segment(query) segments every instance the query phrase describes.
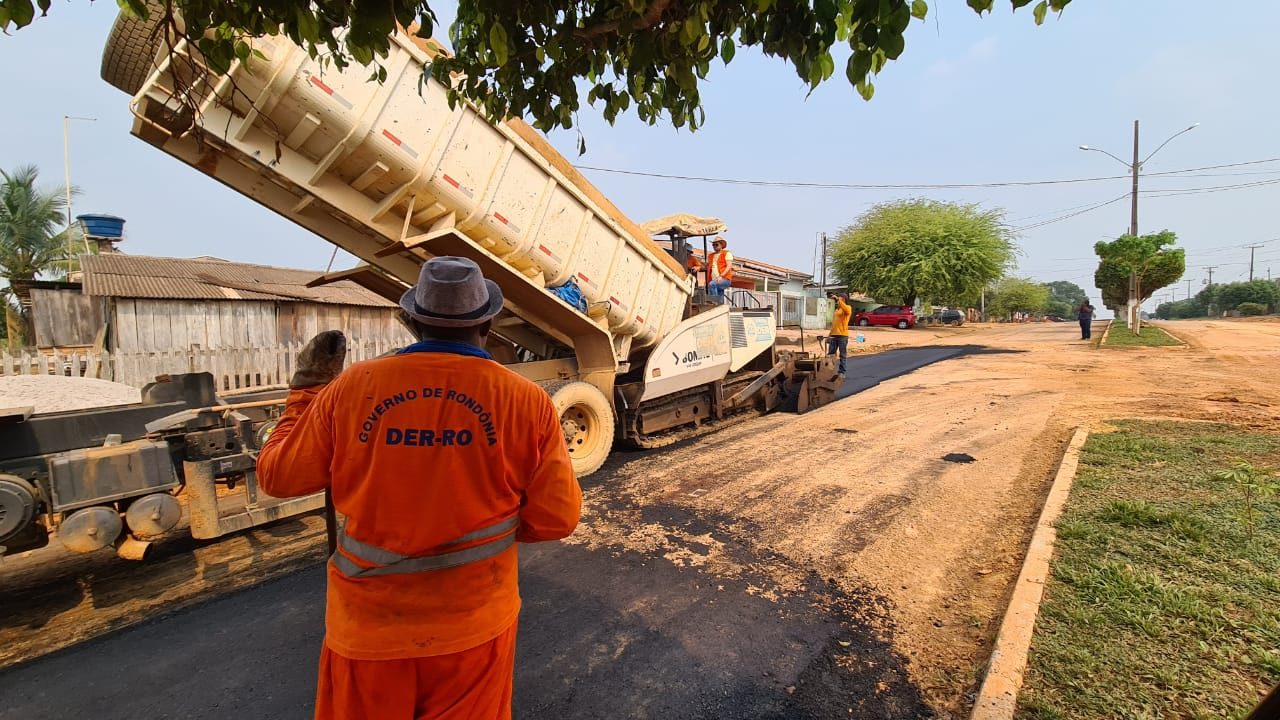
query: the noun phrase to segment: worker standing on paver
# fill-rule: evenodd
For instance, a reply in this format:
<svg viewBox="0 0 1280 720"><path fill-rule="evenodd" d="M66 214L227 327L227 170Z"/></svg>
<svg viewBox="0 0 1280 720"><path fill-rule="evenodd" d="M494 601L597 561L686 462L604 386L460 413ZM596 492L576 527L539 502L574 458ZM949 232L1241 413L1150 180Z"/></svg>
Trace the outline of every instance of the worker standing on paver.
<svg viewBox="0 0 1280 720"><path fill-rule="evenodd" d="M833 294L829 296L835 303L832 324L829 334L827 351L828 355L839 353L838 373L843 376L846 372L846 363L849 334L849 325L852 314L852 310L844 294Z"/></svg>
<svg viewBox="0 0 1280 720"><path fill-rule="evenodd" d="M554 540L568 536L578 523L581 499L557 412L543 389L491 360L483 346L493 318L503 307L502 291L469 259L439 256L424 264L417 284L400 299L405 318L421 339L396 355L361 362L342 372L347 340L339 331L318 334L300 354L285 412L258 458L261 489L278 498L331 490L336 510L347 519L328 567L326 634L320 662L316 718L349 720L395 718L510 718L517 616L519 608L516 543Z"/></svg>
<svg viewBox="0 0 1280 720"><path fill-rule="evenodd" d="M709 275L708 290L711 299L717 303L722 304L726 302L725 292L731 285L733 277L733 256L727 249L727 241L722 237L716 237L712 242L714 250L708 258L707 265Z"/></svg>

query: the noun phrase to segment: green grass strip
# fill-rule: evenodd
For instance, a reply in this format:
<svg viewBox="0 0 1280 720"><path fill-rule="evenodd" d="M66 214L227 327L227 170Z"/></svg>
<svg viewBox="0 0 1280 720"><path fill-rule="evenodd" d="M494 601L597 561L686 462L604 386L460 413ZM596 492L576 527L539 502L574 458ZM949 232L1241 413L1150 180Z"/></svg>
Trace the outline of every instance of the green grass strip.
<svg viewBox="0 0 1280 720"><path fill-rule="evenodd" d="M1163 330L1152 326L1142 326L1139 334L1135 334L1126 326L1122 323L1113 323L1104 343L1104 347L1158 347L1175 346L1183 344Z"/></svg>
<svg viewBox="0 0 1280 720"><path fill-rule="evenodd" d="M1035 632L1017 717L1027 719L1172 718L1242 718L1280 678L1280 496L1246 498L1247 488L1239 482L1215 478L1215 473L1242 461L1258 469L1280 467L1280 437L1215 424L1123 421L1114 423L1118 431L1092 435L1082 452L1080 468L1058 530L1057 546Z"/></svg>

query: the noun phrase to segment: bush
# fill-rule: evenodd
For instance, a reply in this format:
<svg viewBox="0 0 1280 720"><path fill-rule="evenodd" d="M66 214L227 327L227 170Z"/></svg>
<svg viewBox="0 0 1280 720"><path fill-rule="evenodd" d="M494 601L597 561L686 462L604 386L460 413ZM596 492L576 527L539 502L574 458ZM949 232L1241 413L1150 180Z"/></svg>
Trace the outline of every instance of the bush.
<svg viewBox="0 0 1280 720"><path fill-rule="evenodd" d="M1236 309L1243 315L1248 316L1255 316L1267 314L1267 306L1259 303L1249 302L1243 302L1238 305Z"/></svg>

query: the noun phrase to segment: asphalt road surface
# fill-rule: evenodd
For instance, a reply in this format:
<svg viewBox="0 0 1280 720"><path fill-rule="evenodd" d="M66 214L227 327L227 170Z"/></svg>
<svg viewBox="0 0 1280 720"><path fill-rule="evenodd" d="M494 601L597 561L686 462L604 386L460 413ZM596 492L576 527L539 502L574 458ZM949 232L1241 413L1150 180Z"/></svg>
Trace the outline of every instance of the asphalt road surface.
<svg viewBox="0 0 1280 720"><path fill-rule="evenodd" d="M799 588L775 593L765 572L724 578L699 567L674 563L660 555L615 547L548 544L521 547L522 611L516 668L515 713L517 718L912 718L930 715L892 646L884 599L869 591L849 591L811 574ZM323 632L324 573L317 564L292 575L99 638L0 673L0 718L18 720L181 718L293 719L311 716L317 659ZM740 518L718 517L656 502L636 506L620 493L614 510L639 514L685 537L717 532L740 567L764 567L784 561L752 541L753 529ZM976 346L912 348L850 359L843 397L941 360L983 350ZM608 473L597 473L586 485L608 482Z"/></svg>

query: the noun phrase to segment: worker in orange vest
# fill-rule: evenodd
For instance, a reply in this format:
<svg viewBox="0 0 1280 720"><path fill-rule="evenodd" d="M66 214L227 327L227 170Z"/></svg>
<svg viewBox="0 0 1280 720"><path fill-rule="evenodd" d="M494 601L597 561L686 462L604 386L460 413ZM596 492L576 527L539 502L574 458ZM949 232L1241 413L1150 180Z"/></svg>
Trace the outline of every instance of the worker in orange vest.
<svg viewBox="0 0 1280 720"><path fill-rule="evenodd" d="M581 499L557 411L542 388L493 361L483 347L494 316L503 308L503 292L469 258L436 257L423 265L418 283L400 300L404 318L421 339L395 355L361 362L342 372L347 340L338 330L316 335L299 357L285 411L259 456L257 470L262 490L278 498L331 490L334 506L347 520L328 565L326 633L321 655L315 718L348 720L396 718L510 719L517 617L519 610L516 543L556 540L571 535L579 519Z"/></svg>
<svg viewBox="0 0 1280 720"><path fill-rule="evenodd" d="M727 249L727 241L722 237L716 237L712 243L714 250L708 258L707 265L709 275L708 290L711 299L720 305L726 302L725 291L731 286L733 277L733 256Z"/></svg>
<svg viewBox="0 0 1280 720"><path fill-rule="evenodd" d="M833 318L828 340L827 355L838 353L839 358L838 367L838 372L842 377L846 372L846 363L849 335L849 325L852 314L852 310L847 301L847 296L840 294L832 294L828 296L836 303L833 312Z"/></svg>

